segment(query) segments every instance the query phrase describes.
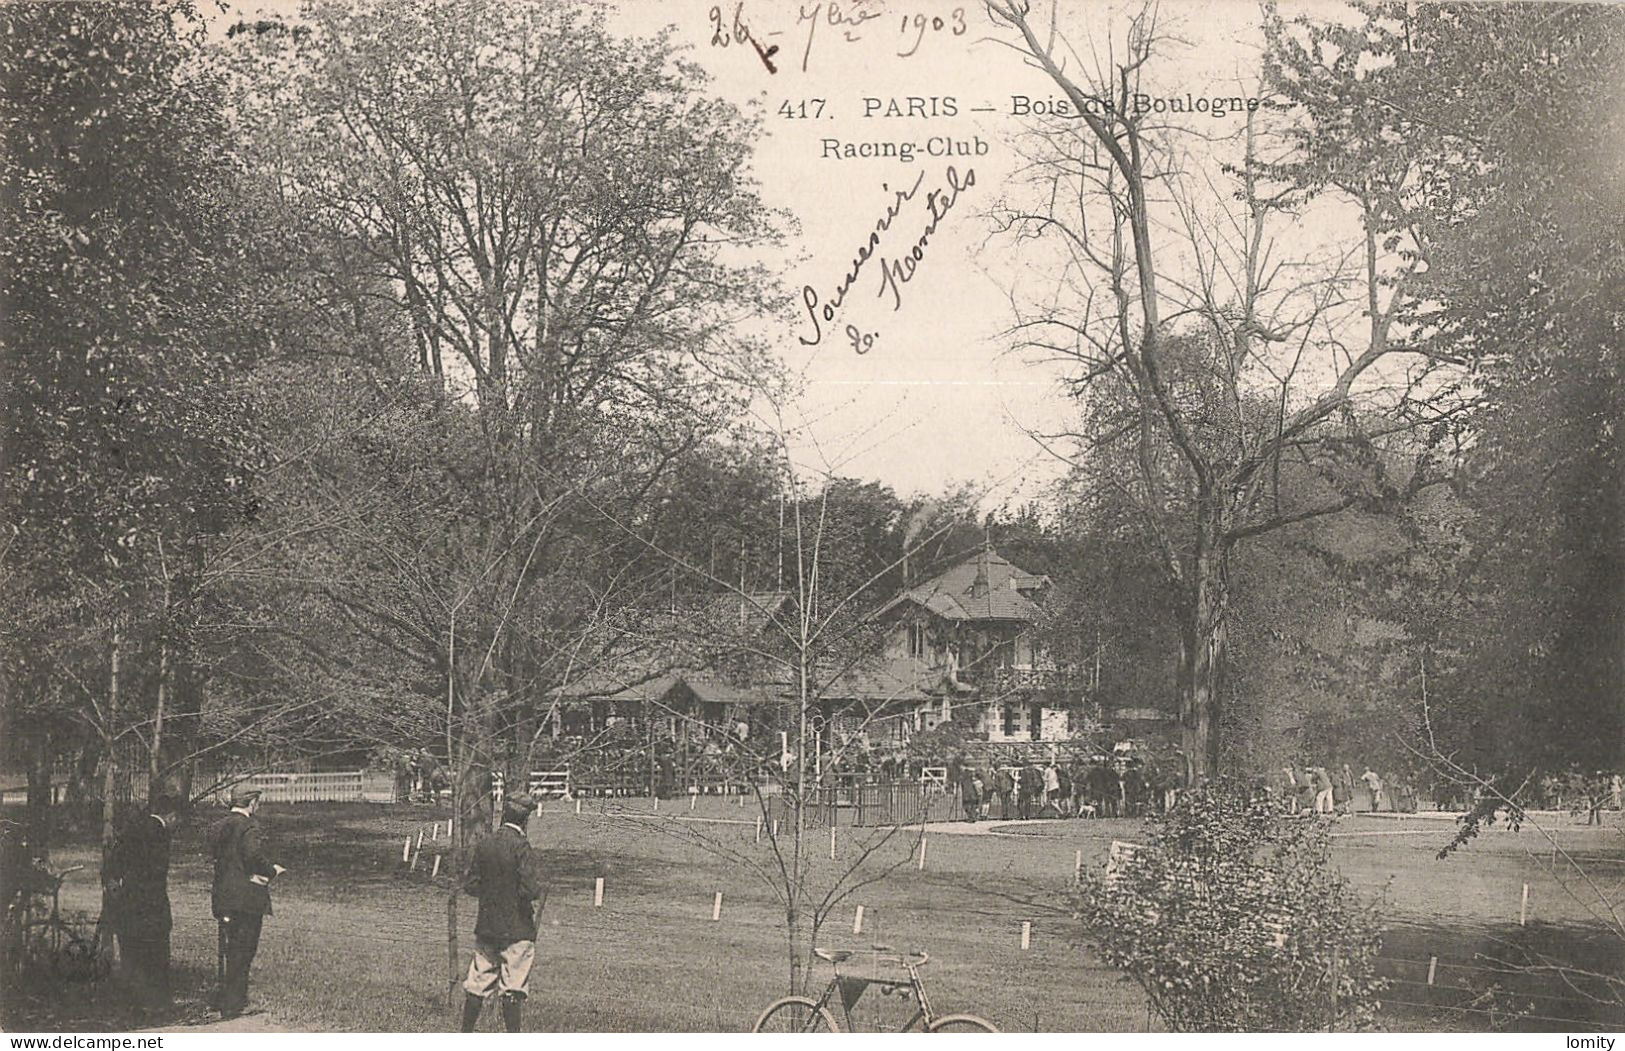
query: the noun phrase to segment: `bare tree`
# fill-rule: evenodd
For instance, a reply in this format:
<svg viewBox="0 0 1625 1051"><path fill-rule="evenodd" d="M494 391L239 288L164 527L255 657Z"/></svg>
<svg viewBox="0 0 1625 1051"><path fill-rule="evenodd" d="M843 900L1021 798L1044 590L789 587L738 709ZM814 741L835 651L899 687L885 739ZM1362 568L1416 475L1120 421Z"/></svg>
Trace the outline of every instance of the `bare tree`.
<svg viewBox="0 0 1625 1051"><path fill-rule="evenodd" d="M1193 783L1218 772L1230 609L1229 562L1235 547L1247 538L1347 509L1399 498L1436 480L1434 441L1410 440L1418 425L1449 422L1454 409L1433 404L1436 364L1408 347L1395 323L1420 259L1385 243L1385 222L1416 177L1401 164L1344 189L1347 208L1324 229L1348 231L1325 251L1294 251L1310 224L1328 219L1298 213L1303 197L1265 179L1270 109L1240 100L1245 130L1225 142L1172 125L1168 105L1156 105L1154 73L1178 44L1162 30L1157 4L1141 6L1102 56L1080 53L1055 25L1035 26L1026 0L988 0L993 23L1015 34L1006 44L1061 89L1073 113L1035 127L1029 167L1036 203L1004 207L1000 225L1018 240L1054 244L1060 278L1024 301L1012 295L1015 346L1068 362L1083 421L1064 450L1085 475L1132 504L1168 584L1181 632L1177 682L1187 777ZM1287 501L1279 483L1284 470L1322 480L1313 498ZM1385 444L1413 458L1391 478Z"/></svg>

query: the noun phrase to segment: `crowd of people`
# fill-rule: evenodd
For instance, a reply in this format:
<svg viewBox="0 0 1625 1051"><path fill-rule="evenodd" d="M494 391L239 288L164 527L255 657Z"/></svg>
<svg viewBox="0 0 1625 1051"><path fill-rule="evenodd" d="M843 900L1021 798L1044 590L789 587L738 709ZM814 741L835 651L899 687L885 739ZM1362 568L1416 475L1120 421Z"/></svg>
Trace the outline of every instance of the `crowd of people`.
<svg viewBox="0 0 1625 1051"><path fill-rule="evenodd" d="M1324 814L1362 812L1384 812L1415 813L1418 808L1418 795L1412 778L1400 773L1379 773L1368 764L1357 777L1350 763L1332 767L1300 764L1283 767L1279 778L1265 787L1279 798L1285 812Z"/></svg>
<svg viewBox="0 0 1625 1051"><path fill-rule="evenodd" d="M957 787L966 820L977 821L984 817L1006 819L1089 817L1129 817L1162 812L1172 805L1179 778L1174 770L1134 755L1116 754L1022 762L1012 757L997 757L979 765L960 756L949 764L948 781Z"/></svg>

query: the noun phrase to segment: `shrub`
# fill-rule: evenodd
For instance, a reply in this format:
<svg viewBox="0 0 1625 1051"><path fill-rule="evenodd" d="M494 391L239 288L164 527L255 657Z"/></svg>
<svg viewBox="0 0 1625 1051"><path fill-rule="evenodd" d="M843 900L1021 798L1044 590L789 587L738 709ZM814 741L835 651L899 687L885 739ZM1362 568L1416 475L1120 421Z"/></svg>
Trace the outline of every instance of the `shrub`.
<svg viewBox="0 0 1625 1051"><path fill-rule="evenodd" d="M1242 784L1221 780L1185 795L1172 810L1148 823L1148 845L1130 850L1115 850L1104 872L1086 875L1076 895L1076 913L1088 940L1109 963L1126 971L1143 987L1156 1014L1174 1031L1295 1031L1369 1028L1383 982L1372 973L1381 938L1375 902L1363 902L1332 864L1327 823L1284 816Z"/></svg>

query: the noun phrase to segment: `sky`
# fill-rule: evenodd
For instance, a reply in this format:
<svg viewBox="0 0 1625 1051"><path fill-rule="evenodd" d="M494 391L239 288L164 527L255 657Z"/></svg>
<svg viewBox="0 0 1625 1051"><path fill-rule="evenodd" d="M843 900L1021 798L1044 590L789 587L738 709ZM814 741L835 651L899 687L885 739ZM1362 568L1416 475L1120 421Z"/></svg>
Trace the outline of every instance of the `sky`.
<svg viewBox="0 0 1625 1051"><path fill-rule="evenodd" d="M764 321L763 333L803 385L789 421L804 433L791 454L805 470L881 480L906 496L972 483L987 507L1035 496L1065 467L1033 437L1064 428L1070 414L1057 367L1011 351L1011 293L1048 276L1023 260L1011 238L995 233L990 213L996 202L1028 200L1018 151L1030 118L1017 115L1016 95L1047 102L1060 93L1006 44L1013 32L995 27L979 4L811 2L620 0L611 25L625 33L647 33L671 24L688 56L711 74L709 89L742 105L756 99L765 109L766 134L756 147L755 168L766 202L793 214L800 229L776 265L801 304L814 293L820 308L836 298L860 248L894 203L897 211L830 322L814 327L805 309L790 321ZM1258 74L1258 5L1251 3L1173 3L1161 7L1166 30L1181 38L1154 76L1160 95L1250 95ZM1121 37L1132 5L1062 0L1055 23L1084 61ZM934 217L925 198L935 188L950 192L949 166L963 187L937 222L907 283L884 284L882 260L907 254ZM1237 130L1240 118L1227 116L1208 125L1222 133ZM846 327L872 339L860 354ZM1035 22L1047 19L1048 8L1035 3ZM913 158L900 157L903 142L916 146ZM719 18L729 44L717 45ZM927 156L927 148L965 153ZM910 200L897 200L919 181Z"/></svg>

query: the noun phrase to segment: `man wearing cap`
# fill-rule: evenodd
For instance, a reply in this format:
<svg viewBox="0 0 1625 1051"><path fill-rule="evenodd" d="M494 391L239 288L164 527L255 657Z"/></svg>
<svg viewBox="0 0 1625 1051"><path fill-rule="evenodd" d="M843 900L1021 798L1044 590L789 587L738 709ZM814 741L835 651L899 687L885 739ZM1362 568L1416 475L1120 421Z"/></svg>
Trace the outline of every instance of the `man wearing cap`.
<svg viewBox="0 0 1625 1051"><path fill-rule="evenodd" d="M271 879L287 870L271 862L263 853L260 831L255 819L261 792L240 785L231 791L231 811L209 831L208 842L214 862L212 897L213 914L219 922L224 969L219 1007L223 1018L236 1018L247 1007L248 972L258 947L263 919L272 912L269 888Z"/></svg>
<svg viewBox="0 0 1625 1051"><path fill-rule="evenodd" d="M125 826L113 845L108 864L109 888L115 908L115 924L121 968L141 1009L159 1011L171 1006L170 974L172 917L167 884L170 865L172 832L178 807L174 799L157 794Z"/></svg>
<svg viewBox="0 0 1625 1051"><path fill-rule="evenodd" d="M464 882L464 892L479 899L474 952L464 984L466 996L460 1031L473 1032L486 997L499 993L504 1030L518 1033L528 977L533 962L536 925L533 905L540 893L526 827L535 805L528 795L521 793L505 799L502 825L478 843Z"/></svg>

